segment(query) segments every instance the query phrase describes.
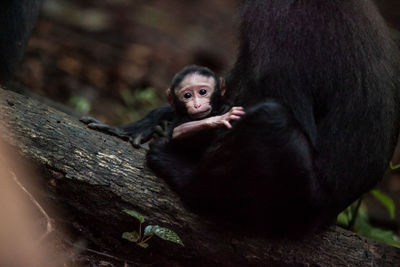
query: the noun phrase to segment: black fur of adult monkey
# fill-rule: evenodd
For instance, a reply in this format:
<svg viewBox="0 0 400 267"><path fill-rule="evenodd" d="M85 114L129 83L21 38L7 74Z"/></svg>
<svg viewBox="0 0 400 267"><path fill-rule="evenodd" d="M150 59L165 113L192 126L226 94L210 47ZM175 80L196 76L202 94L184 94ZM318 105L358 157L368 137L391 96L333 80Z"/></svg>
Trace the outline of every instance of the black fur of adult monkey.
<svg viewBox="0 0 400 267"><path fill-rule="evenodd" d="M244 2L241 16L240 47L237 61L227 80L225 102L228 107L244 106L246 113L231 129L221 129L216 139L210 143L204 154L196 161L173 157L171 151L154 149L149 151L148 160L153 169L162 176L189 206L200 208L230 221L249 222L251 226L258 225L271 234L286 235L301 234L318 229L332 222L340 211L373 187L386 170L394 148L400 125L400 83L399 54L380 15L371 0L251 0ZM168 113L168 109L153 112L150 116L131 126L131 131L124 130L130 137L135 137Z"/></svg>
<svg viewBox="0 0 400 267"><path fill-rule="evenodd" d="M201 206L237 220L243 220L256 223L275 233L284 234L291 230L296 233L303 233L317 229L332 222L340 211L374 186L383 174L391 157L399 130L400 79L398 52L381 17L371 1L345 0L251 0L244 3L242 10L240 48L237 61L227 80L226 100L230 106L244 106L247 114L230 130L226 130L187 176L177 173L173 177L166 175L171 185L189 205ZM187 170L185 162L167 162L171 168L166 165L158 168ZM150 152L149 158L169 156Z"/></svg>

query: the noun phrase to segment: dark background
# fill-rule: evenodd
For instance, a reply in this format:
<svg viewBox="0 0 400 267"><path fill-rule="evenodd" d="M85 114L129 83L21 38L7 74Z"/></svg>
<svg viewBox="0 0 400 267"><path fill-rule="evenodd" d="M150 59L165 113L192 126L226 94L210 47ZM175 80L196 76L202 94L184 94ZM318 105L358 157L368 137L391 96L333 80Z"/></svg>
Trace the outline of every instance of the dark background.
<svg viewBox="0 0 400 267"><path fill-rule="evenodd" d="M165 102L164 91L175 73L184 66L190 64L206 65L221 75L228 71L234 63L237 46L238 0L193 0L189 2L181 0L105 0L101 1L55 0L44 0L41 15L26 51L25 58L16 74L16 79L36 92L60 102L79 107L81 111L88 112L100 119L115 124L126 123L139 118L150 109ZM395 0L376 0L392 28L400 29L400 2ZM400 39L400 34L394 31L394 35Z"/></svg>
<svg viewBox="0 0 400 267"><path fill-rule="evenodd" d="M16 79L36 92L60 102L80 107L85 104L83 110L102 120L115 124L126 123L139 118L150 109L165 102L164 91L175 73L188 64L199 64L208 66L221 75L230 69L235 59L236 42L237 6L236 1L228 0L213 1L209 0L185 1L174 0L170 1L113 0L97 1L80 1L44 0L42 12L26 51L25 57L16 75Z"/></svg>

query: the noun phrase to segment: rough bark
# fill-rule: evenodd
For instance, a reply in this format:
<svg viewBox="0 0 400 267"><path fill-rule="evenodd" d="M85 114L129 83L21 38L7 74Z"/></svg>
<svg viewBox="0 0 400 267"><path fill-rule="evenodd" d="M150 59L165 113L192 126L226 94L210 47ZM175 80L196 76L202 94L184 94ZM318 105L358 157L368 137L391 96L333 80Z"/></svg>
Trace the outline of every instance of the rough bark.
<svg viewBox="0 0 400 267"><path fill-rule="evenodd" d="M145 166L145 150L137 150L122 140L89 129L75 118L22 95L0 89L0 126L1 138L17 150L23 157L32 161L49 174L43 177L46 186L46 195L57 206L65 210L63 219L70 223L78 221L80 225L85 227L84 235L101 248L138 259L144 263L154 263L155 258L162 265L203 266L207 264L214 266L257 266L296 265L336 266L340 265L355 266L392 266L400 263L400 250L359 236L353 233L337 228L332 228L321 234L310 236L301 240L273 240L228 230L224 227L185 209L179 199L162 180L154 176ZM134 219L121 212L122 209L133 209L142 213L146 218L146 223L166 227L178 233L185 247L153 238L149 248L143 249L121 238L121 232L135 230L136 224ZM296 227L295 217L292 226Z"/></svg>

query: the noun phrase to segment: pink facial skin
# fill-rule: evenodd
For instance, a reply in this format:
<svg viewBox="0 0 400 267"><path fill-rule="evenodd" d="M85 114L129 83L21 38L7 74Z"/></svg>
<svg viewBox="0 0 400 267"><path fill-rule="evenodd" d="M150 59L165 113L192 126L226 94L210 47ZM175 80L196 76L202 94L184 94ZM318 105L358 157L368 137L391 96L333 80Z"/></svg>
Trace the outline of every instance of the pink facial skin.
<svg viewBox="0 0 400 267"><path fill-rule="evenodd" d="M210 99L214 91L215 85L215 80L211 77L206 77L195 73L186 76L180 84L179 87L175 89L175 93L180 101L185 104L188 114L191 119L199 119L207 117L211 113L212 109L210 102Z"/></svg>
<svg viewBox="0 0 400 267"><path fill-rule="evenodd" d="M224 114L219 116L207 117L212 112L212 107L210 103L211 97L213 95L215 87L215 81L213 77L208 77L195 73L186 76L175 90L175 93L178 98L185 106L190 118L194 120L180 125L174 128L172 138L175 139L184 138L202 130L223 126L229 129L232 128L230 121L239 120L245 113L242 107L233 107L231 110ZM225 95L225 86L223 78L220 79L221 96ZM167 94L170 104L174 105L169 89L168 89Z"/></svg>

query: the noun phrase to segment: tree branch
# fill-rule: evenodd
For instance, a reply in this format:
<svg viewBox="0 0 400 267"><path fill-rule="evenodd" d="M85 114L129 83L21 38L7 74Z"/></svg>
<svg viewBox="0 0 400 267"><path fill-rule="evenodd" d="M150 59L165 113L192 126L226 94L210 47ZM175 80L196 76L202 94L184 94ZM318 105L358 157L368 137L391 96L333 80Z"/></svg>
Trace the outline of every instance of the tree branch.
<svg viewBox="0 0 400 267"><path fill-rule="evenodd" d="M46 182L46 197L59 207L70 211L62 219L72 224L77 220L83 228L82 233L100 247L147 262L159 261L182 265L242 266L253 265L305 265L392 266L396 262L400 262L400 250L359 236L353 233L337 228L331 228L327 232L298 241L284 240L271 240L259 237L249 236L230 231L208 219L197 215L184 208L179 198L168 187L163 180L156 177L145 167L145 150L136 150L127 143L114 137L90 130L76 119L37 101L18 94L0 89L0 126L1 138L16 149L25 158L31 160L42 169L47 170ZM146 218L145 224L156 224L170 229L178 233L186 247L153 238L148 249L142 249L121 238L122 232L138 229L135 220L122 212L123 209L133 209L142 213ZM296 227L296 218L293 218L293 227Z"/></svg>

